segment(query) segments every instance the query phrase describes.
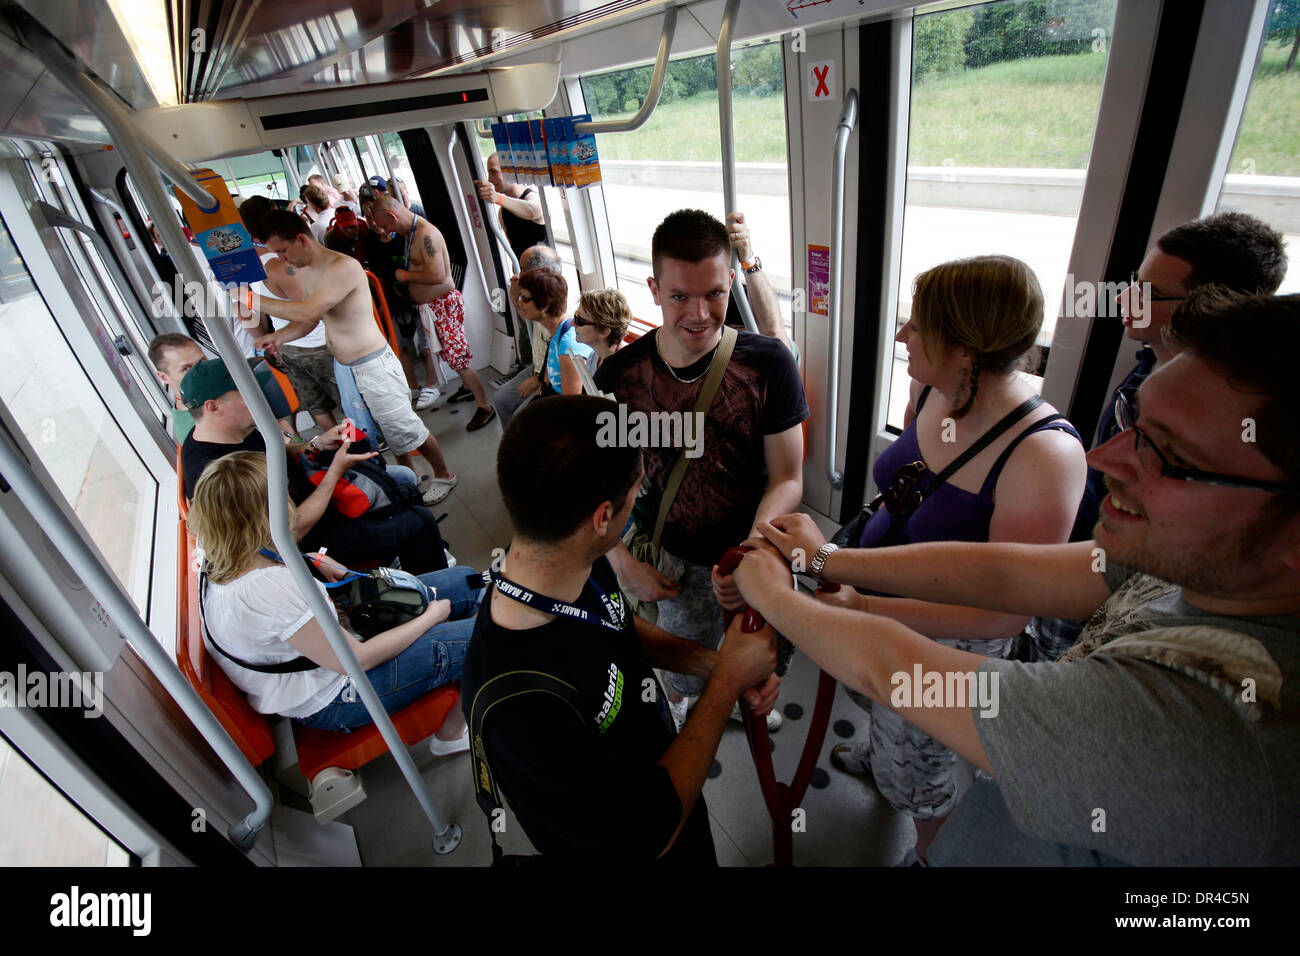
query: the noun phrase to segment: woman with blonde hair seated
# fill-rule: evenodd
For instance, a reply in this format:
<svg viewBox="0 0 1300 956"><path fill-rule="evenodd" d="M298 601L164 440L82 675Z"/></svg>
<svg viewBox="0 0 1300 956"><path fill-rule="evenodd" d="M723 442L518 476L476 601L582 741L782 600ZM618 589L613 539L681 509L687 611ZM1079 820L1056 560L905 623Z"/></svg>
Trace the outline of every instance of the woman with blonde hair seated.
<svg viewBox="0 0 1300 956"><path fill-rule="evenodd" d="M204 558L204 582L200 601L206 641L219 665L259 712L290 717L316 729L348 730L371 723L370 716L310 608L272 543L267 507L268 493L265 455L239 451L210 463L197 484L187 520ZM348 631L355 653L386 710L393 713L433 689L459 678L483 590L478 573L463 566L419 575L419 579L431 592L426 610L416 618L362 642ZM436 755L468 749L467 730L460 708L454 708L430 745ZM323 555L314 560L324 577L339 581L349 572ZM290 501L290 526L297 522L296 510Z"/></svg>
<svg viewBox="0 0 1300 956"><path fill-rule="evenodd" d="M632 317L630 307L621 292L613 289L606 289L586 292L581 295L578 306L574 311L573 320L577 341L593 349L595 365L588 365L591 372L620 346L627 333Z"/></svg>

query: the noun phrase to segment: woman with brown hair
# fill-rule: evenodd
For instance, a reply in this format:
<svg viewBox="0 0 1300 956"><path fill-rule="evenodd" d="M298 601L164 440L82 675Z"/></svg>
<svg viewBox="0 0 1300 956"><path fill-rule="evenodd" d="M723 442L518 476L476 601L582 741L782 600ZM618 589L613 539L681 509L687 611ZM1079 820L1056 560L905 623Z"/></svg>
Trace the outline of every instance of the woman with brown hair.
<svg viewBox="0 0 1300 956"><path fill-rule="evenodd" d="M570 362L560 362L560 356L569 355L580 361L587 361L592 350L577 340L572 319L566 319L568 287L565 278L543 269L531 269L520 274L517 300L521 317L541 324L550 336L546 358L541 375L543 383L541 395L562 394L574 395L582 393L582 382L577 371Z"/></svg>
<svg viewBox="0 0 1300 956"><path fill-rule="evenodd" d="M593 350L597 365L618 349L627 333L632 317L630 307L621 292L613 289L605 289L586 292L581 295L578 306L574 311L573 321L577 340Z"/></svg>
<svg viewBox="0 0 1300 956"><path fill-rule="evenodd" d="M201 604L205 636L218 664L260 713L285 715L317 729L348 730L373 722L281 557L274 552L268 515L265 455L238 451L210 463L197 484L187 520L204 558ZM362 641L350 634L354 651L386 710L392 713L439 686L459 678L483 590L470 585L477 572L461 566L418 576L430 591L427 609L414 619ZM435 755L455 753L469 748L461 709L454 707L430 746ZM348 570L320 555L314 559L323 576L339 581ZM297 522L296 510L290 501L290 527Z"/></svg>
<svg viewBox="0 0 1300 956"><path fill-rule="evenodd" d="M983 256L943 263L921 274L915 281L911 317L895 338L907 347L912 384L903 433L873 464L873 477L884 501L864 527L856 545L862 548L940 540L1058 543L1068 540L1087 474L1081 439L1073 427L1040 398L1028 377L1019 374L1035 344L1044 314L1044 299L1035 275L1023 262L1007 256ZM914 818L918 840L907 861L920 859L956 800L955 754L884 708L872 708L870 741L834 747L831 762L847 772L871 774L889 803ZM1012 641L1028 621L1027 617L880 595L864 595L846 587L824 600L895 619L944 644L992 657L1007 657ZM938 476L973 449L979 449L940 481Z"/></svg>

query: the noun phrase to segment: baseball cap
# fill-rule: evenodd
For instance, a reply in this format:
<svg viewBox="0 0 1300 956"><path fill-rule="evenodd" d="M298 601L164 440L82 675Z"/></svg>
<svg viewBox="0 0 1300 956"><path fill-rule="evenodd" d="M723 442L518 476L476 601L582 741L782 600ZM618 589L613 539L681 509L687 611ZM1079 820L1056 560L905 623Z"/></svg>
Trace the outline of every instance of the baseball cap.
<svg viewBox="0 0 1300 956"><path fill-rule="evenodd" d="M235 391L238 387L222 359L210 359L194 365L181 381L181 399L186 408L193 409L198 407L208 400L215 399L231 391ZM265 386L273 377L269 368L258 368L254 373L259 385Z"/></svg>
<svg viewBox="0 0 1300 956"><path fill-rule="evenodd" d="M351 207L347 206L340 206L335 208L335 214L330 223L328 228L333 229L337 227L343 227L355 224L359 222L355 213Z"/></svg>
<svg viewBox="0 0 1300 956"><path fill-rule="evenodd" d="M376 175L369 178L369 182L374 188L384 192L386 192L388 188L387 180L380 176Z"/></svg>

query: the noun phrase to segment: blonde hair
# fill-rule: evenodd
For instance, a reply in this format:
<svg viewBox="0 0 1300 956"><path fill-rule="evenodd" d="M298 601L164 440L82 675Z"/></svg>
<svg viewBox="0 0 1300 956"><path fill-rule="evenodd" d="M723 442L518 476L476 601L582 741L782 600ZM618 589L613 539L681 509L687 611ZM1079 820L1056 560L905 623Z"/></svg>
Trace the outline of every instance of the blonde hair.
<svg viewBox="0 0 1300 956"><path fill-rule="evenodd" d="M578 308L585 310L592 321L606 333L606 338L610 345L617 347L627 333L632 316L630 308L622 293L613 289L605 289L585 292L580 296Z"/></svg>
<svg viewBox="0 0 1300 956"><path fill-rule="evenodd" d="M205 557L208 575L215 583L224 583L242 574L262 548L273 547L268 516L267 468L265 456L260 452L240 451L228 455L209 463L197 483L189 512L188 525ZM289 501L289 522L291 527L296 524L296 508Z"/></svg>
<svg viewBox="0 0 1300 956"><path fill-rule="evenodd" d="M940 363L953 349L964 348L973 352L969 397L962 407L954 411L954 418L965 414L974 403L981 373L1007 374L1016 368L1035 344L1044 317L1044 297L1034 272L1023 262L1010 256L990 255L946 262L922 273L914 281L912 315L929 360Z"/></svg>

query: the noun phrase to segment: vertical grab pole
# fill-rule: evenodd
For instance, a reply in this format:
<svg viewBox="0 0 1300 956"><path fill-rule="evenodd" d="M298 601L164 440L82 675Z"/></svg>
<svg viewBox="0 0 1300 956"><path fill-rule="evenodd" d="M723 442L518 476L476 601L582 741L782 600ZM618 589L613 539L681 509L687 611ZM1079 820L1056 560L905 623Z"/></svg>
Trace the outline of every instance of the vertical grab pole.
<svg viewBox="0 0 1300 956"><path fill-rule="evenodd" d="M156 211L155 222L182 275L203 276L195 251L186 238L175 215L162 214L171 207L155 164L167 169L169 176L180 176L175 185L190 194L197 189L209 205L217 202L196 184L192 176L156 145L144 149L143 138L128 111L105 93L42 31L20 28L23 39L53 73L105 124L149 210ZM426 791L418 771L339 624L334 608L318 587L302 561L288 560L286 566L350 679L435 832L434 851L449 854L461 841L459 825L445 822ZM287 456L275 452L284 446L280 428L235 340L229 320L232 303L224 295L217 298L217 319L206 326L250 411L267 447L268 509L272 539L280 553L289 557L299 552L288 523Z"/></svg>
<svg viewBox="0 0 1300 956"><path fill-rule="evenodd" d="M856 89L849 89L846 94L843 110L837 126L833 158L831 211L832 223L828 307L830 339L828 358L828 387L826 423L826 460L827 476L833 490L843 487L843 474L836 469L837 449L837 426L842 308L845 157L849 138L857 121L858 113L858 97Z"/></svg>
<svg viewBox="0 0 1300 956"><path fill-rule="evenodd" d="M725 212L729 214L737 210L737 196L730 61L730 52L733 24L740 0L728 0L722 20L716 53L717 85L722 155L722 168L725 204ZM739 281L733 285L732 294L748 331L757 332L757 326L745 292L743 279L738 275ZM733 247L731 251L731 267L740 274L738 256Z"/></svg>

